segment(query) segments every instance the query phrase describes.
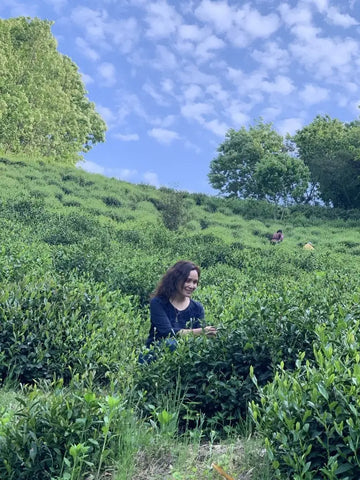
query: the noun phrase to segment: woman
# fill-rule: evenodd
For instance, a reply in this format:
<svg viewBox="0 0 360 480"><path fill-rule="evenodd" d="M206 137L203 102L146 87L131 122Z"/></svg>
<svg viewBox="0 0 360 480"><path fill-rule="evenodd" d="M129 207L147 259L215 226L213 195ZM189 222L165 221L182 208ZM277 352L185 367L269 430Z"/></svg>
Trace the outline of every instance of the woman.
<svg viewBox="0 0 360 480"><path fill-rule="evenodd" d="M174 337L191 334L197 335L204 334L208 336L215 336L217 332L216 327L203 325L204 315L204 308L200 303L191 299L191 297L198 285L200 274L200 269L192 262L181 260L168 269L160 281L152 295L150 306L150 315L151 325L149 335L146 344L147 347L163 339L167 339L167 343L172 350L176 347L176 341Z"/></svg>
<svg viewBox="0 0 360 480"><path fill-rule="evenodd" d="M274 244L279 243L283 241L284 237L282 230L281 229L274 233L270 241Z"/></svg>

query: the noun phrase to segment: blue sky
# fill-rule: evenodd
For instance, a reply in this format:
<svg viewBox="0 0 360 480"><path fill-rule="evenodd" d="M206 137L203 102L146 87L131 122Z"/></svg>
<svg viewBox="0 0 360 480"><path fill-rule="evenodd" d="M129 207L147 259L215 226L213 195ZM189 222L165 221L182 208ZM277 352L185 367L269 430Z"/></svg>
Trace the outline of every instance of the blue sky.
<svg viewBox="0 0 360 480"><path fill-rule="evenodd" d="M0 17L34 16L55 21L52 31L58 42L58 51L67 55L78 65L91 100L108 125L106 143L95 146L85 157L83 169L135 183L146 183L194 192L215 193L208 182L209 165L229 128L237 129L251 125L260 117L269 122L282 134L291 133L312 121L317 114L326 114L346 122L360 117L360 0L294 0L287 2L267 0L240 1L224 0L31 0L0 0Z"/></svg>

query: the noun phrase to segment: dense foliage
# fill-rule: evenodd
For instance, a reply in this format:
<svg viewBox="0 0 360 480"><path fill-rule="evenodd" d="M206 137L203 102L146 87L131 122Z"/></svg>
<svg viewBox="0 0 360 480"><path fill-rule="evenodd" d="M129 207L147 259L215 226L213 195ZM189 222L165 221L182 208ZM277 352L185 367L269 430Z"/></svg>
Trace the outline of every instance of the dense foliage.
<svg viewBox="0 0 360 480"><path fill-rule="evenodd" d="M317 116L314 121L297 132L293 139L298 149L300 156L311 171L313 184L318 186L320 195L323 200L332 204L336 207L349 208L360 208L360 125L359 121L344 123L326 116Z"/></svg>
<svg viewBox="0 0 360 480"><path fill-rule="evenodd" d="M260 121L247 129L243 126L238 132L231 128L227 133L224 141L218 148L219 155L210 163L209 179L212 186L227 196L262 199L281 204L323 202L328 205L348 209L360 207L360 124L358 120L348 123L344 123L336 119L319 115L308 125L297 131L295 135L284 138L274 130L273 126Z"/></svg>
<svg viewBox="0 0 360 480"><path fill-rule="evenodd" d="M6 152L18 152L36 155L74 165L80 158L79 154L89 150L95 143L104 141L105 124L95 109L94 104L88 100L83 82L77 67L70 58L58 52L55 38L51 33L51 21L18 17L0 21L0 150Z"/></svg>
<svg viewBox="0 0 360 480"><path fill-rule="evenodd" d="M234 425L246 416L248 401L257 398L257 390L250 377L250 367L257 378L257 386L263 386L272 379L277 365L282 361L287 369L292 370L301 351L310 362L314 358L313 347L317 328L320 323L334 327L333 318L342 319L345 311L353 309L353 291L358 290L357 280L346 275L320 273L319 269L328 268L327 258L321 258L315 263L298 265L297 275L299 280L284 280L279 269L277 282L259 285L256 271L252 271L252 266L246 271L247 285L240 284L224 292L224 285L203 291L200 296L210 300L211 318L221 318L220 331L216 339L194 338L183 342L174 354L159 355L159 359L145 368L141 367L137 379L138 385L147 393L147 401L151 404L157 403L156 397L170 385L177 388L184 405L184 420L199 418L201 414L205 415L205 423L209 428L220 429L227 425ZM269 276L275 269L279 257L269 252L269 258L263 262L263 269L269 271ZM333 291L334 284L338 288ZM346 322L342 321L343 328Z"/></svg>
<svg viewBox="0 0 360 480"><path fill-rule="evenodd" d="M309 178L309 170L300 159L289 155L284 138L278 134L270 123L265 123L261 120L247 130L244 126L238 131L231 129L227 132L225 140L218 148L219 155L211 162L210 167L209 179L212 186L223 194L245 198L265 199L277 203L281 201L287 203L291 200L296 202L300 201L302 196L307 189Z"/></svg>
<svg viewBox="0 0 360 480"><path fill-rule="evenodd" d="M359 364L360 354L358 333L359 325L359 297L357 293L354 297L356 306L326 324L319 325L316 329L316 340L314 344L315 361L311 363L303 352L296 363L296 371L288 372L281 363L273 381L261 390L261 403L257 405L252 401L251 412L259 431L266 435L267 447L278 477L283 478L300 478L306 480L328 478L354 480L359 477L360 463L358 452L360 438L359 407L358 399L360 375Z"/></svg>
<svg viewBox="0 0 360 480"><path fill-rule="evenodd" d="M343 445L360 441L356 420L359 414L357 373L359 305L359 211L305 206L283 208L281 224L277 207L262 201L217 198L126 183L74 169L10 158L0 158L0 373L4 388L0 389L0 478L33 478L82 479L93 475L98 480L104 469L124 461L124 446L144 414L147 425L141 432L174 434L179 421L182 432L200 425L204 434L221 436L244 424L249 401L257 431L268 438L267 445L275 475L285 479L292 475L304 478L345 478L345 469L353 480L357 466L351 445L343 456ZM219 326L218 338L183 338L174 353L158 350L156 361L144 366L137 363L149 328L148 299L161 274L179 258L188 258L202 266L200 285L195 297L205 305L207 323ZM268 237L281 226L286 237L280 245L270 245ZM1 404L1 396L10 387L17 389L15 400ZM286 418L300 418L304 408L309 410L309 402L313 403L306 418L294 423ZM316 250L307 253L302 247L310 239ZM131 469L126 467L118 478L130 480ZM128 451L134 458L137 446L130 442Z"/></svg>

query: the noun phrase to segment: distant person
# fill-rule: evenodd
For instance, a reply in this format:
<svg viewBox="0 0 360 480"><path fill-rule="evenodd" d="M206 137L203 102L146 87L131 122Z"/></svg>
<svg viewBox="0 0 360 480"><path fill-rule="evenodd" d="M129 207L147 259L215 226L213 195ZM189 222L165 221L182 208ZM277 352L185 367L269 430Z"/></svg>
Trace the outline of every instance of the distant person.
<svg viewBox="0 0 360 480"><path fill-rule="evenodd" d="M314 248L311 242L307 242L303 247L305 250L314 250Z"/></svg>
<svg viewBox="0 0 360 480"><path fill-rule="evenodd" d="M270 241L272 244L276 244L282 242L284 238L284 236L282 231L281 229L279 230L273 234L270 240Z"/></svg>
<svg viewBox="0 0 360 480"><path fill-rule="evenodd" d="M204 321L204 309L201 303L193 300L191 297L198 286L200 274L200 268L192 262L181 260L167 270L155 289L150 302L150 320L151 324L148 338L145 345L149 347L164 340L171 350L175 350L177 343L176 338L185 335L205 335L213 338L217 333L217 329L212 326L205 326ZM143 357L140 361L141 364L149 360Z"/></svg>

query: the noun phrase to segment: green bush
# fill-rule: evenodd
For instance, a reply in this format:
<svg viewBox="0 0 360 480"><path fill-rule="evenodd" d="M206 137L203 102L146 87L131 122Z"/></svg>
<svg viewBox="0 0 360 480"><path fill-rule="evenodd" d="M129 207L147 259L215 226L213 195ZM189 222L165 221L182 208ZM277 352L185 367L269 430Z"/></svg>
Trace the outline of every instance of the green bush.
<svg viewBox="0 0 360 480"><path fill-rule="evenodd" d="M65 244L71 244L83 241L84 237L93 237L99 229L99 224L97 220L88 215L76 211L68 214L64 214L56 216L52 216L41 228L39 232L39 236L42 240L51 245Z"/></svg>
<svg viewBox="0 0 360 480"><path fill-rule="evenodd" d="M251 403L250 410L258 430L265 436L269 456L278 477L308 480L327 478L331 479L358 480L360 468L359 450L360 438L360 409L359 394L360 375L359 310L357 306L357 320L349 314L336 324L323 325L317 328L318 339L314 348L315 362L309 362L303 353L296 362L296 369L292 372L285 370L282 363L272 383L260 389L261 400L260 404Z"/></svg>
<svg viewBox="0 0 360 480"><path fill-rule="evenodd" d="M180 226L184 225L186 222L188 217L186 205L186 193L165 188L161 188L162 196L160 201L157 207L161 214L163 222L166 228L170 230L174 231L178 230Z"/></svg>
<svg viewBox="0 0 360 480"><path fill-rule="evenodd" d="M130 247L126 244L121 248L114 242L103 242L97 238L88 243L79 243L72 245L66 245L54 251L54 266L57 272L68 274L74 271L78 275L84 275L90 277L96 282L105 284L109 290L118 290L123 295L131 295L139 298L142 304L147 303L151 292L160 276L170 263L166 264L166 257L161 258L157 255L152 255L136 248L136 232L128 232L127 238L134 238L134 246Z"/></svg>
<svg viewBox="0 0 360 480"><path fill-rule="evenodd" d="M13 413L10 421L8 415L0 411L0 478L11 480L32 480L89 478L90 473L100 472L104 467L114 463L121 455L124 442L131 436L131 429L134 419L123 398L117 395L102 395L90 389L79 388L74 381L71 390L65 390L60 383L45 391L33 387L26 395L17 398L19 405Z"/></svg>
<svg viewBox="0 0 360 480"><path fill-rule="evenodd" d="M147 392L148 403L153 404L161 392L179 388L186 408L182 419L195 418L204 413L206 426L221 431L227 424L235 424L246 417L248 402L258 396L250 377L250 368L254 369L261 386L272 380L275 366L282 361L287 369L293 369L299 353L304 351L308 360L314 359L313 343L316 338L315 332L318 324L326 323L331 319L343 316L345 309L350 307L353 300L352 289L356 289L357 279L346 276L318 275L308 279L301 285L286 281L256 287L241 280L235 285L230 281L221 281L232 271L218 266L211 273L221 275L218 285L206 286L200 289L198 297L207 308L207 323L217 325L220 329L216 339L192 338L180 339L178 349L171 355L160 356L157 361L139 369L135 382L138 388ZM208 281L205 271L204 282Z"/></svg>
<svg viewBox="0 0 360 480"><path fill-rule="evenodd" d="M47 275L40 279L34 279L28 275L16 284L9 283L3 286L0 292L0 378L18 379L21 383L30 383L42 378L49 379L62 377L68 382L74 373L82 374L92 371L96 372L96 379L103 384L109 372L116 372L120 378L126 377L125 365L130 366L132 346L136 341L136 332L141 323L141 318L136 309L136 302L131 297L121 296L117 293L107 291L103 286L72 275L63 278Z"/></svg>
<svg viewBox="0 0 360 480"><path fill-rule="evenodd" d="M297 354L302 347L311 348L311 334L293 324L281 321L273 323L273 318L267 323L253 317L238 322L236 326L221 326L216 338L191 337L180 340L175 353L159 355L157 360L138 369L135 379L136 389L146 392L147 403L156 404L161 392L178 390L183 401L184 409L182 416L183 423L190 419L194 421L204 414L206 428L221 431L229 425L235 425L246 416L248 402L258 396L249 374L251 366L254 370L262 386L273 378L273 364L283 356L288 364L294 363Z"/></svg>

